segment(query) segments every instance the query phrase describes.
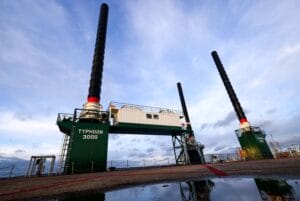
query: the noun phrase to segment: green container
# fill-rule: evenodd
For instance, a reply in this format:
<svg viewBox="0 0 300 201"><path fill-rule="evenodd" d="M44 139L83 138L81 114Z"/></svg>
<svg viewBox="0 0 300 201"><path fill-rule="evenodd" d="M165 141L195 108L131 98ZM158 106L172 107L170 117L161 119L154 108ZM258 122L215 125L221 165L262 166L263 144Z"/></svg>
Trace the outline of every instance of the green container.
<svg viewBox="0 0 300 201"><path fill-rule="evenodd" d="M69 144L67 150L67 152L64 169L64 173L69 174L82 173L102 171L106 171L107 156L108 142L108 135L109 125L98 122L86 122L67 120L67 122L65 119L61 121L56 121L61 131L70 136Z"/></svg>
<svg viewBox="0 0 300 201"><path fill-rule="evenodd" d="M239 129L235 131L241 146L243 150L245 150L247 154L246 159L251 160L265 159L270 158L274 158L272 153L265 139L266 135L259 127L250 127L246 129Z"/></svg>

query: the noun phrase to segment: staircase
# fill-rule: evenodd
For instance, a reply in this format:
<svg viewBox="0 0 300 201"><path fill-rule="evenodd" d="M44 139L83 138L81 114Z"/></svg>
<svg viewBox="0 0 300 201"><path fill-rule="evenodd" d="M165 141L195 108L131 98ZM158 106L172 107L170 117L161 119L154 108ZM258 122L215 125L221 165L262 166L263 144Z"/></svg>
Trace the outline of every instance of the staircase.
<svg viewBox="0 0 300 201"><path fill-rule="evenodd" d="M66 160L67 152L69 146L70 136L65 134L64 137L62 146L61 151L60 157L59 168L59 174L62 174L64 170Z"/></svg>

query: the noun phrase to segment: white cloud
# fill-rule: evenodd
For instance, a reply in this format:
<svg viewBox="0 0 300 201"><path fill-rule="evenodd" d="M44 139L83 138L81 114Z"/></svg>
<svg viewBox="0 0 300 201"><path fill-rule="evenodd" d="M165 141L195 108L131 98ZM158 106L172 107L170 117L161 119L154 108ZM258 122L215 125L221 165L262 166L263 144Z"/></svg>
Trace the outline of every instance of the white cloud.
<svg viewBox="0 0 300 201"><path fill-rule="evenodd" d="M298 54L300 41L299 10L300 5L297 1L275 2L271 1L257 2L194 2L189 4L167 0L159 3L155 1L134 1L115 4L111 2L103 79L102 97L104 108L110 100L172 108L180 108L176 85L177 80L182 82L185 96L194 129L197 135L197 139L206 145L206 152L211 152L224 145L229 149L239 145L233 131L238 127L238 120L217 128L212 126L204 128L203 124L213 124L224 119L233 109L209 52L216 49L219 53L224 65L243 107L249 111L248 119L255 124L271 120L270 128L264 128L281 140L295 139L299 134L297 125L291 130L285 129L299 112L300 95L298 91L300 71ZM0 14L0 33L3 43L0 47L0 86L1 94L0 107L3 113L0 118L0 131L1 141L8 140L6 145L1 146L3 151L12 154L18 149L25 150L27 154L59 151L62 135L54 124L57 112L73 112L73 108L79 107L85 102L99 9L92 3L75 2L70 6L60 2L1 1L3 10ZM170 143L168 138L149 137L150 144L136 136L122 136L116 139L110 138L110 159L126 159L134 152L133 147L143 154L156 143L155 149L148 157L157 159L164 157L166 148L159 147L159 142ZM18 113L30 114L30 118L15 118ZM275 108L276 112L271 114L267 112ZM138 138L141 142L131 142ZM43 144L46 138L49 145ZM13 140L14 144L10 142L8 136ZM28 139L35 139L31 143Z"/></svg>
<svg viewBox="0 0 300 201"><path fill-rule="evenodd" d="M0 124L0 128L1 146L0 153L4 153L8 156L14 156L22 158L27 159L32 155L45 155L52 154L57 155L59 154L62 135L59 131L58 127L55 124L55 117L51 116L50 117L36 116L33 118L23 119L17 118L15 114L8 111L1 111ZM23 150L23 152L16 153L15 150Z"/></svg>
<svg viewBox="0 0 300 201"><path fill-rule="evenodd" d="M108 154L108 160L126 160L139 161L143 159L150 160L162 160L166 158L170 158L170 161L174 159L172 145L171 136L156 136L134 135L129 135L119 134L117 138L113 138L117 134L111 134L109 139Z"/></svg>
<svg viewBox="0 0 300 201"><path fill-rule="evenodd" d="M1 132L6 133L12 132L13 133L20 134L18 135L29 134L31 138L32 137L36 137L37 135L41 135L39 132L44 131L42 135L51 135L46 133L54 132L56 130L55 125L55 117L52 118L54 119L41 119L43 118L33 119L21 120L17 118L15 114L8 112L3 111L1 112L0 123L0 128Z"/></svg>

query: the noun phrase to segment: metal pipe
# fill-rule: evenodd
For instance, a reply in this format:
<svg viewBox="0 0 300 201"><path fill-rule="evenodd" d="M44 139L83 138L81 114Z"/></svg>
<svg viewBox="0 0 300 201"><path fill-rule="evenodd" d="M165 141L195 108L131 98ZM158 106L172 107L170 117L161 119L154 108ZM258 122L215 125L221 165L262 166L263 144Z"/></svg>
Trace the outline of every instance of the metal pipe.
<svg viewBox="0 0 300 201"><path fill-rule="evenodd" d="M247 122L249 122L248 121L244 112L241 106L233 88L229 79L226 73L222 63L216 51L212 51L211 54L212 56L219 73L226 89L230 99L235 111L238 118L241 124Z"/></svg>
<svg viewBox="0 0 300 201"><path fill-rule="evenodd" d="M53 173L55 161L55 156L52 156L51 158L50 169L48 175L52 175Z"/></svg>
<svg viewBox="0 0 300 201"><path fill-rule="evenodd" d="M187 139L185 137L181 136L181 139L183 147L184 156L185 160L185 164L187 165L191 164L190 158L188 154L188 152Z"/></svg>
<svg viewBox="0 0 300 201"><path fill-rule="evenodd" d="M183 113L187 124L187 129L191 131L192 129L188 113L187 108L184 97L182 87L180 82L178 82L177 85L179 95L181 104L182 106Z"/></svg>
<svg viewBox="0 0 300 201"><path fill-rule="evenodd" d="M30 177L30 174L31 170L30 172L33 158L32 155L28 166L27 172L25 177Z"/></svg>
<svg viewBox="0 0 300 201"><path fill-rule="evenodd" d="M102 80L103 66L105 49L106 33L107 29L108 11L108 5L104 3L101 6L98 24L96 41L95 46L93 60L91 76L90 83L89 87L88 102L95 102L99 103L100 99Z"/></svg>
<svg viewBox="0 0 300 201"><path fill-rule="evenodd" d="M11 178L13 171L15 167L15 165L12 165L11 170L10 168L9 178Z"/></svg>

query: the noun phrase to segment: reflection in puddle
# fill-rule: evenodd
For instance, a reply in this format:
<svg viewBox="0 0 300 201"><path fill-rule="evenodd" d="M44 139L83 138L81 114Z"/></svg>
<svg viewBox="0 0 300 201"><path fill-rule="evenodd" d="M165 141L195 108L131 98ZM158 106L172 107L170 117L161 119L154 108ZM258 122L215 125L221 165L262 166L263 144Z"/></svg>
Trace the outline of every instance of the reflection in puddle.
<svg viewBox="0 0 300 201"><path fill-rule="evenodd" d="M248 185L246 181L240 182L243 180L237 181L239 179L226 179L222 185L226 186L235 181L229 181L232 180L236 180L236 184L242 185L238 187L236 186L232 186L226 191L222 191L220 186L221 182L217 182L219 187L214 191L215 196L211 199L210 193L216 184L211 180L198 181L188 182L184 185L181 181L180 185L180 189L182 197L182 201L198 201L221 200L260 200L256 192L251 189L254 185ZM257 187L261 200L266 201L291 201L295 200L295 190L292 185L288 184L285 180L263 179L254 179L256 187ZM248 192L242 190L246 189L242 187L245 186ZM294 183L298 185L298 180ZM237 193L237 195L234 195L233 191ZM297 193L299 194L299 188ZM250 179L247 180L251 181Z"/></svg>
<svg viewBox="0 0 300 201"><path fill-rule="evenodd" d="M256 184L262 199L263 200L286 201L290 201L295 200L294 196L295 192L294 188L290 185L284 180L263 179L255 179L255 182Z"/></svg>
<svg viewBox="0 0 300 201"><path fill-rule="evenodd" d="M300 200L299 179L289 180L261 179L263 178L256 179L246 178L220 178L216 179L168 183L158 184L141 186L118 190L108 192L104 193L100 192L92 192L76 195L72 194L66 195L62 198L56 199L58 201L119 201L123 200L138 201L158 201L162 200L183 201L216 201L220 200L224 201L241 200L250 201L254 200L271 201L289 201ZM51 201L46 199L44 200Z"/></svg>
<svg viewBox="0 0 300 201"><path fill-rule="evenodd" d="M200 181L182 182L178 185L180 185L180 190L182 198L182 201L202 201L210 200L210 193L212 190L214 186L214 182L210 180L204 180Z"/></svg>

